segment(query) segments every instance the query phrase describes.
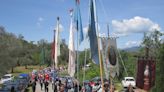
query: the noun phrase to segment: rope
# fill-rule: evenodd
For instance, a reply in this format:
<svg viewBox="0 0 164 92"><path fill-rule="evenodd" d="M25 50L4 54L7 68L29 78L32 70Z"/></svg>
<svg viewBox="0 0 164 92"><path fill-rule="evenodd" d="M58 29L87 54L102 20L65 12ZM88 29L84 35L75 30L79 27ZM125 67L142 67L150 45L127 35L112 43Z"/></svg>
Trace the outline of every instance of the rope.
<svg viewBox="0 0 164 92"><path fill-rule="evenodd" d="M120 53L118 49L117 50L118 54L121 60L121 62L125 71L125 72L128 77L127 68L126 70L125 65L122 58Z"/></svg>
<svg viewBox="0 0 164 92"><path fill-rule="evenodd" d="M104 14L105 16L104 15L105 19L108 19L109 18L105 9L104 4L103 6L103 1L101 0L99 0L101 6Z"/></svg>
<svg viewBox="0 0 164 92"><path fill-rule="evenodd" d="M85 49L85 55L84 66L83 79L83 88L84 86L85 74L85 72L86 60L87 53L87 49Z"/></svg>

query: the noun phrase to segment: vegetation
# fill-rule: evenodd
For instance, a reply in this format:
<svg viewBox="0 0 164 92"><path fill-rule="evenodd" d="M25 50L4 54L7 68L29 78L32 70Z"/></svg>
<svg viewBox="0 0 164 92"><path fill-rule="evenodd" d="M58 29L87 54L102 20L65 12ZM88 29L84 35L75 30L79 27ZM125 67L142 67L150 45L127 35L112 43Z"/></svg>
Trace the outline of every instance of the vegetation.
<svg viewBox="0 0 164 92"><path fill-rule="evenodd" d="M14 67L19 66L25 66L25 69L27 69L29 65L49 65L47 66L51 65L51 43L48 43L46 40L42 39L35 44L34 43L33 41L30 42L26 41L22 35L19 35L17 36L12 33L8 33L5 29L4 27L0 26L0 68L1 66L0 72L0 76L1 76L6 73L11 71L12 72L14 72ZM62 40L61 45L61 54L59 57L59 64L63 65L67 63L68 61L68 53L65 52L68 52L68 48L64 40ZM42 55L42 53L44 50L44 55Z"/></svg>
<svg viewBox="0 0 164 92"><path fill-rule="evenodd" d="M17 36L12 33L10 33L6 32L5 28L1 26L0 29L0 68L1 66L0 72L0 76L7 72L9 72L9 70L13 70L10 72L18 72L18 69L13 67L20 66L24 66L24 69L31 69L29 65L46 65L48 66L52 64L51 61L51 43L48 43L46 40L42 39L36 43L26 41L22 35ZM160 92L164 91L164 87L161 87L161 85L164 85L163 80L164 82L164 61L164 45L159 38L163 35L163 34L158 31L152 31L154 32L146 33L145 32L144 37L139 51L133 52L128 52L123 50L119 50L124 64L127 70L128 76L132 76L135 77L136 75L136 71L137 57L135 56L145 56L145 49L146 47L149 51L149 56L157 58L156 59L156 85L152 90L152 92ZM99 70L99 66L92 63L91 59L90 58L90 52L89 50L85 51L87 52L83 51L78 52L79 54L79 78L81 82L83 79L83 70L85 58L85 52L86 54L86 64L91 64L90 68L85 70L85 80L89 80L95 77L100 75ZM61 40L60 50L61 48L59 59L59 64L62 66L67 66L69 54L68 47L65 41L66 40ZM125 70L122 63L120 62L120 66L118 80L122 80L123 77L126 76ZM122 61L121 60L119 57L119 61ZM77 74L75 74L76 78Z"/></svg>

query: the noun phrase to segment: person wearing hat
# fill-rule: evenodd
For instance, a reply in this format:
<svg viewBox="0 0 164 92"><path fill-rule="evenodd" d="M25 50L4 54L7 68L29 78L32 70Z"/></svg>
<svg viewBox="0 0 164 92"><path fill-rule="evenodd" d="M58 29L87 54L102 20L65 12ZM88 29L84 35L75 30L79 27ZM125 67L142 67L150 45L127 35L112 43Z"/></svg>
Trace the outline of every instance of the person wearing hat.
<svg viewBox="0 0 164 92"><path fill-rule="evenodd" d="M110 83L106 82L104 84L104 90L105 92L109 92L109 84Z"/></svg>
<svg viewBox="0 0 164 92"><path fill-rule="evenodd" d="M93 89L92 91L95 92L98 92L101 88L101 84L100 86L99 82L95 83L95 86L93 86L92 90Z"/></svg>

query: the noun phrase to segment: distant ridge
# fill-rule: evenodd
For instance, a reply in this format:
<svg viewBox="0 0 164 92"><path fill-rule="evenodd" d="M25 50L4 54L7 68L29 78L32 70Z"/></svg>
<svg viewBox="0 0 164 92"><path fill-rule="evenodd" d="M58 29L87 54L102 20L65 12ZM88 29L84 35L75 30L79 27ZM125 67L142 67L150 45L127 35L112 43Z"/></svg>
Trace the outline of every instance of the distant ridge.
<svg viewBox="0 0 164 92"><path fill-rule="evenodd" d="M138 52L141 47L139 46L133 46L135 47L126 48L122 49L125 51L130 52Z"/></svg>

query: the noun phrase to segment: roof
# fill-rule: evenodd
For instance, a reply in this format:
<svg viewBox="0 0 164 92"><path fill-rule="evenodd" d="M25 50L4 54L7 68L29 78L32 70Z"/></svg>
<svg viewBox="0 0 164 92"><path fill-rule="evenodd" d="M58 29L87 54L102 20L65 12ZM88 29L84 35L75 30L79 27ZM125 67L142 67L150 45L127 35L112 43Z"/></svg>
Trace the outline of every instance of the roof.
<svg viewBox="0 0 164 92"><path fill-rule="evenodd" d="M12 74L6 74L3 76L12 76Z"/></svg>
<svg viewBox="0 0 164 92"><path fill-rule="evenodd" d="M26 77L30 76L28 75L30 74L19 74L19 76Z"/></svg>
<svg viewBox="0 0 164 92"><path fill-rule="evenodd" d="M125 77L125 79L134 79L134 77Z"/></svg>

